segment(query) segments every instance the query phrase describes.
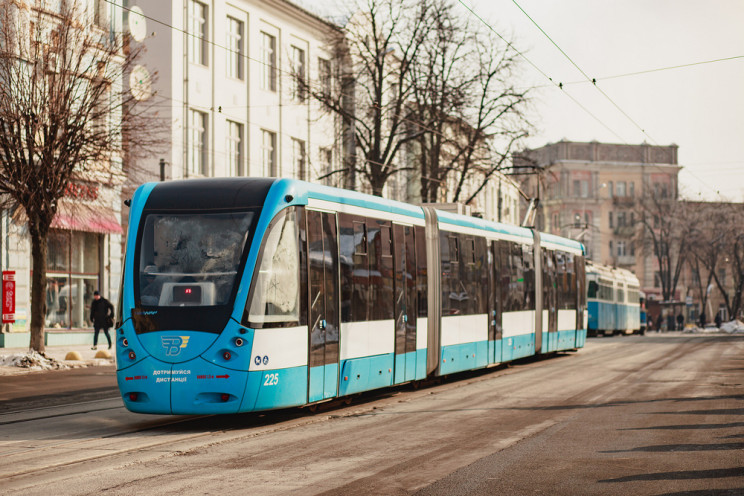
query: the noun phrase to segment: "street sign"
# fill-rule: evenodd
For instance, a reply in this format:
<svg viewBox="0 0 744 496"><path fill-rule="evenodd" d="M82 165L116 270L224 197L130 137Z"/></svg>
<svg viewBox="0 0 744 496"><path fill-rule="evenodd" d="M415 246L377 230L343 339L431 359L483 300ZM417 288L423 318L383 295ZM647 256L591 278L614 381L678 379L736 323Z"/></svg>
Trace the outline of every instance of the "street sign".
<svg viewBox="0 0 744 496"><path fill-rule="evenodd" d="M15 280L15 271L2 271L2 322L3 324L15 322L15 307L16 293L15 289L16 285Z"/></svg>

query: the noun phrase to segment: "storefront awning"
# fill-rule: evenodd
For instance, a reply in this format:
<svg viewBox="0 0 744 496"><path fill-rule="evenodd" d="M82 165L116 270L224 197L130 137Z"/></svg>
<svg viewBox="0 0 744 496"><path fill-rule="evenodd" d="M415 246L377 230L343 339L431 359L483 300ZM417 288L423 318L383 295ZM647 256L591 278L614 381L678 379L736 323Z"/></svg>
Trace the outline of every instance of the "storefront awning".
<svg viewBox="0 0 744 496"><path fill-rule="evenodd" d="M111 208L101 205L72 205L67 202L61 202L57 213L51 224L52 228L59 229L107 234L123 234L122 228L116 214Z"/></svg>

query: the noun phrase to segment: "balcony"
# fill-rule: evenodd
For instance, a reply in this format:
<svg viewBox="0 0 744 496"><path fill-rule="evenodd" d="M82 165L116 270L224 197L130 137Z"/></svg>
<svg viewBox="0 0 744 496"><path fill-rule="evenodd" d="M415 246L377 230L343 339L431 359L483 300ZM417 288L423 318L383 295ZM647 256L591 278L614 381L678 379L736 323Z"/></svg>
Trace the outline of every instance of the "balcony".
<svg viewBox="0 0 744 496"><path fill-rule="evenodd" d="M617 236L623 238L632 238L635 234L635 227L631 225L626 225L622 226L618 226L614 228L613 233Z"/></svg>
<svg viewBox="0 0 744 496"><path fill-rule="evenodd" d="M636 262L636 257L631 255L625 255L621 256L617 256L615 260L616 264L619 266L623 267L634 266Z"/></svg>
<svg viewBox="0 0 744 496"><path fill-rule="evenodd" d="M632 207L635 203L635 198L630 196L613 196L612 201L614 206L623 207Z"/></svg>

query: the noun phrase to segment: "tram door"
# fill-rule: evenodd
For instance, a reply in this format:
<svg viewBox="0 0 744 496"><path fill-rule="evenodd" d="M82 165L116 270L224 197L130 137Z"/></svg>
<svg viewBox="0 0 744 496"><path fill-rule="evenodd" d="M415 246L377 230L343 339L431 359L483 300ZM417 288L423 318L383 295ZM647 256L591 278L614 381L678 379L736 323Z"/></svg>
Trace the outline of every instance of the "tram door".
<svg viewBox="0 0 744 496"><path fill-rule="evenodd" d="M416 308L416 260L414 227L393 224L394 268L395 273L394 292L395 303L394 307L395 323L395 384L416 379Z"/></svg>
<svg viewBox="0 0 744 496"><path fill-rule="evenodd" d="M330 213L307 210L308 273L309 327L309 370L308 401L313 402L337 396L339 368L339 315L337 226L335 213Z"/></svg>
<svg viewBox="0 0 744 496"><path fill-rule="evenodd" d="M543 286L544 290L543 297L543 314L547 313L548 348L544 352L554 351L557 347L557 293L556 266L554 254L551 250L544 249L543 252Z"/></svg>
<svg viewBox="0 0 744 496"><path fill-rule="evenodd" d="M497 241L489 242L488 250L489 284L488 306L489 316L489 329L488 333L489 347L489 362L494 363L500 363L502 359L502 307L503 297L502 292L505 287L503 280L504 276L503 271L508 270L508 248L503 242Z"/></svg>

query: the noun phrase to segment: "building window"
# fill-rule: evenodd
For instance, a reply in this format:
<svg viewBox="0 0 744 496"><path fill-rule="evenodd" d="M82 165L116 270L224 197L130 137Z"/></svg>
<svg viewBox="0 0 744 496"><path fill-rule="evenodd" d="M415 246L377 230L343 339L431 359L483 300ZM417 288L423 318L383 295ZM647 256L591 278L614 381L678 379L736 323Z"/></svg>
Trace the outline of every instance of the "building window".
<svg viewBox="0 0 744 496"><path fill-rule="evenodd" d="M227 176L240 176L244 175L242 154L243 130L243 125L232 121L227 120L227 136L226 140L227 160Z"/></svg>
<svg viewBox="0 0 744 496"><path fill-rule="evenodd" d="M262 175L265 177L277 177L276 162L276 133L262 129Z"/></svg>
<svg viewBox="0 0 744 496"><path fill-rule="evenodd" d="M105 29L109 29L109 22L107 8L107 0L93 0L94 16L94 21L95 25L101 28ZM60 12L61 3L56 1L57 7L56 12Z"/></svg>
<svg viewBox="0 0 744 496"><path fill-rule="evenodd" d="M190 110L190 125L191 127L189 135L190 139L189 148L188 167L187 176L198 175L207 175L207 161L206 157L207 145L207 114L196 110Z"/></svg>
<svg viewBox="0 0 744 496"><path fill-rule="evenodd" d="M292 156L293 170L293 177L302 180L306 180L306 152L305 141L293 138L292 139L292 148L293 152Z"/></svg>
<svg viewBox="0 0 744 496"><path fill-rule="evenodd" d="M578 197L580 196L581 188L581 181L577 180L573 180L573 195L574 197Z"/></svg>
<svg viewBox="0 0 744 496"><path fill-rule="evenodd" d="M618 212L617 217L617 226L618 228L627 226L626 225L626 212Z"/></svg>
<svg viewBox="0 0 744 496"><path fill-rule="evenodd" d="M616 184L616 195L619 197L625 197L626 195L626 182L624 181L618 181Z"/></svg>
<svg viewBox="0 0 744 496"><path fill-rule="evenodd" d="M614 197L614 188L613 181L610 181L606 184L608 184L608 189L609 197Z"/></svg>
<svg viewBox="0 0 744 496"><path fill-rule="evenodd" d="M724 268L719 268L718 271L718 279L721 286L725 287L726 283L726 269Z"/></svg>
<svg viewBox="0 0 744 496"><path fill-rule="evenodd" d="M629 195L630 197L634 197L634 183L632 180L629 184Z"/></svg>
<svg viewBox="0 0 744 496"><path fill-rule="evenodd" d="M306 72L305 51L299 47L292 46L292 70L291 79L292 83L291 88L291 97L296 100L304 101L306 96Z"/></svg>
<svg viewBox="0 0 744 496"><path fill-rule="evenodd" d="M330 60L319 58L318 61L318 70L320 86L323 94L328 95L331 91L331 64Z"/></svg>
<svg viewBox="0 0 744 496"><path fill-rule="evenodd" d="M617 244L617 255L618 257L622 257L626 255L626 245L625 241L618 241Z"/></svg>
<svg viewBox="0 0 744 496"><path fill-rule="evenodd" d="M45 326L49 328L69 328L92 327L90 320L90 307L93 297L93 292L99 289L100 275L101 235L93 233L52 229L48 237L46 303Z"/></svg>
<svg viewBox="0 0 744 496"><path fill-rule="evenodd" d="M229 50L228 55L227 72L227 76L233 78L242 80L244 77L243 72L244 50L243 35L244 23L228 15L227 20L227 46Z"/></svg>
<svg viewBox="0 0 744 496"><path fill-rule="evenodd" d="M189 60L194 63L203 65L207 65L207 56L208 50L207 45L208 29L207 16L207 6L204 4L195 0L191 0L190 4L189 23Z"/></svg>
<svg viewBox="0 0 744 496"><path fill-rule="evenodd" d="M275 37L264 32L261 32L261 66L262 68L261 89L276 92L276 74L277 70L276 47L276 39Z"/></svg>
<svg viewBox="0 0 744 496"><path fill-rule="evenodd" d="M614 228L613 223L613 213L611 210L609 213L609 226L612 230L613 226Z"/></svg>
<svg viewBox="0 0 744 496"><path fill-rule="evenodd" d="M319 159L321 166L321 178L323 184L328 185L335 185L333 179L333 151L331 147L319 147Z"/></svg>
<svg viewBox="0 0 744 496"><path fill-rule="evenodd" d="M654 273L654 287L656 288L660 288L661 286L661 279L660 274L658 271Z"/></svg>

